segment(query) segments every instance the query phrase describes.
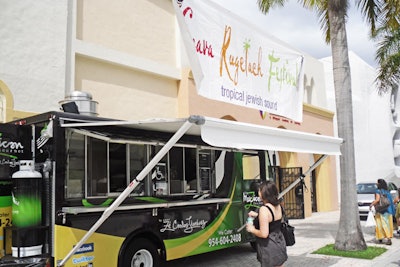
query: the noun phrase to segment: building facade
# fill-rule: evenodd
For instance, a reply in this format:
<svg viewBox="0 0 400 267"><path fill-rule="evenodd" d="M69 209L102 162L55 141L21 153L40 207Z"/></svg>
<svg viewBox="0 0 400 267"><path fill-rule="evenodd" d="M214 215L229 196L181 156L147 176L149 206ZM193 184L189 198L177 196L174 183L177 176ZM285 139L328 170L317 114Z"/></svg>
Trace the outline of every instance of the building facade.
<svg viewBox="0 0 400 267"><path fill-rule="evenodd" d="M400 187L400 173L398 172L399 164L399 153L396 144L399 137L398 128L397 113L399 109L398 100L398 90L394 89L391 93L380 94L375 86L376 70L354 53L350 51L349 54L352 82L352 94L354 125L354 136L355 156L356 178L356 182L370 182L374 183L377 179L381 178L394 183ZM325 65L328 101L332 109L335 107L334 90L333 85L332 62L331 58L326 58L321 60Z"/></svg>

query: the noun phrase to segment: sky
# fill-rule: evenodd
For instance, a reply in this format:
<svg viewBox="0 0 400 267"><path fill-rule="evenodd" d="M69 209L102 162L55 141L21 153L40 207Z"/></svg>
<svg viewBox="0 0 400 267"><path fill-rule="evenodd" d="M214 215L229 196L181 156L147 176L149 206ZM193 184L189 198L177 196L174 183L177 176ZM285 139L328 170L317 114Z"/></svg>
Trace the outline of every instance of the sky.
<svg viewBox="0 0 400 267"><path fill-rule="evenodd" d="M255 23L265 31L293 47L310 55L318 59L331 56L331 47L325 43L323 33L320 27L317 14L302 7L297 0L288 0L284 7L273 8L267 15L262 14L259 9L257 4L257 0L211 0L238 14L250 21ZM375 44L369 39L367 23L362 20L361 13L356 7L352 6L348 12L348 19L346 27L349 50L354 52L365 61L372 66L376 66L375 59ZM355 1L348 1L352 4Z"/></svg>

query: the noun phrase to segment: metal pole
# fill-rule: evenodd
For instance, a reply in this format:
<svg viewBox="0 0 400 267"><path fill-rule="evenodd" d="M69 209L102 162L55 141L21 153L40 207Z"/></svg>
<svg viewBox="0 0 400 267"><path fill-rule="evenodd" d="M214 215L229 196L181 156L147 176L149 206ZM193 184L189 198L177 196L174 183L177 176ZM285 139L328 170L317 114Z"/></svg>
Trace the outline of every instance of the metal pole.
<svg viewBox="0 0 400 267"><path fill-rule="evenodd" d="M83 244L103 223L114 211L136 187L156 165L167 153L186 132L191 127L193 123L200 123L204 122L195 117L196 118L190 117L178 130L155 156L136 177L132 181L128 186L103 213L99 220L94 224L84 236L71 250L65 257L65 258L58 263L57 266L63 266L66 262Z"/></svg>

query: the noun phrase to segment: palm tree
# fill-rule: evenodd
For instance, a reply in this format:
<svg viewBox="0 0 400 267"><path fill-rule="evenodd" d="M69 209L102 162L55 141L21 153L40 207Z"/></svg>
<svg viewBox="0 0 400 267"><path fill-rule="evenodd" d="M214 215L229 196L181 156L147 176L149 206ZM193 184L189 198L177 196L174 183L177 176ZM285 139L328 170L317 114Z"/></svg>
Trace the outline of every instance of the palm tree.
<svg viewBox="0 0 400 267"><path fill-rule="evenodd" d="M331 44L334 82L336 102L336 112L338 124L338 134L344 141L341 148L340 166L341 196L339 229L336 236L335 243L335 248L339 250L362 250L366 249L366 244L362 232L359 218L357 205L354 151L353 117L352 98L351 79L346 28L347 11L349 6L349 1L345 0L298 0L305 8L316 11L319 16L321 27L325 35L325 41ZM371 35L376 36L378 25L396 25L397 19L396 14L399 14L400 6L399 0L386 1L378 0L355 0L357 4L370 27ZM269 10L274 7L284 6L287 0L257 0L260 10L264 13L268 13Z"/></svg>
<svg viewBox="0 0 400 267"><path fill-rule="evenodd" d="M361 228L358 211L356 189L355 159L354 154L354 142L353 119L352 96L351 79L346 29L346 18L348 6L347 0L326 0L320 13L325 14L325 25L329 30L329 34L326 41L330 40L332 53L333 70L336 106L336 113L338 125L338 134L344 141L341 148L340 167L341 197L339 229L336 236L335 243L335 248L339 250L365 250L367 246L364 239Z"/></svg>

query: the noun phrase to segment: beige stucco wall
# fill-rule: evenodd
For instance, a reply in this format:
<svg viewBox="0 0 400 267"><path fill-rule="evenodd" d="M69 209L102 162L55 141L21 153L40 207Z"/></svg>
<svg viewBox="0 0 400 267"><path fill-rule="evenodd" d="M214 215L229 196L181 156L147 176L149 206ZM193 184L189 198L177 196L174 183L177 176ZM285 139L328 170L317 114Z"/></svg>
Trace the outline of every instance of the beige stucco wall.
<svg viewBox="0 0 400 267"><path fill-rule="evenodd" d="M175 14L172 4L170 0L146 0L124 1L113 1L112 4L107 0L79 0L77 3L77 21L76 38L83 41L96 44L132 55L135 55L162 63L175 65L176 57L176 52L175 33L176 29Z"/></svg>
<svg viewBox="0 0 400 267"><path fill-rule="evenodd" d="M177 82L173 80L155 76L142 72L82 57L77 57L76 64L76 75L75 86L81 90L92 94L94 100L99 101L98 110L99 116L118 119L133 120L151 118L173 118L177 116Z"/></svg>
<svg viewBox="0 0 400 267"><path fill-rule="evenodd" d="M74 77L74 89L88 92L92 94L94 100L99 103L97 112L99 116L118 119L133 120L151 118L178 118L177 98L178 92L178 78L173 73L169 76L168 69L175 70L178 64L177 60L179 52L176 41L177 30L174 10L170 0L151 0L117 1L111 5L109 1L103 0L76 0L76 50L75 63L73 67Z"/></svg>

